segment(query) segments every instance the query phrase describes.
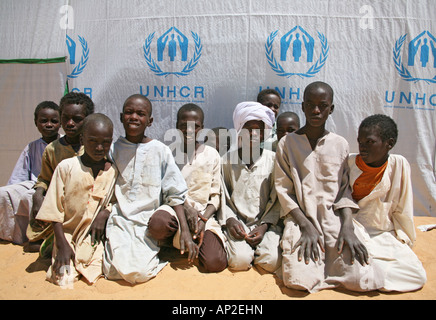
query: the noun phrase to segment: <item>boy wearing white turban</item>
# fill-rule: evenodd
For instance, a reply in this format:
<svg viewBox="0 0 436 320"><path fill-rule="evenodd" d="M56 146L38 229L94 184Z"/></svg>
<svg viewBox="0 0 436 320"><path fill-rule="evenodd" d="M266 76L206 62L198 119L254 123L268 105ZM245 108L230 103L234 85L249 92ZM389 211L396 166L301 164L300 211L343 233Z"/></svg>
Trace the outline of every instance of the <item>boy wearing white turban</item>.
<svg viewBox="0 0 436 320"><path fill-rule="evenodd" d="M218 214L219 222L223 226L226 237L226 247L229 270L248 270L253 263L272 273L280 266L281 260L280 246L281 228L277 225L280 214L280 207L274 185L273 174L275 152L260 148L261 144L274 122L274 113L268 108L256 102L243 102L236 106L233 116L234 126L240 139L237 149L229 152L222 159L222 205Z"/></svg>

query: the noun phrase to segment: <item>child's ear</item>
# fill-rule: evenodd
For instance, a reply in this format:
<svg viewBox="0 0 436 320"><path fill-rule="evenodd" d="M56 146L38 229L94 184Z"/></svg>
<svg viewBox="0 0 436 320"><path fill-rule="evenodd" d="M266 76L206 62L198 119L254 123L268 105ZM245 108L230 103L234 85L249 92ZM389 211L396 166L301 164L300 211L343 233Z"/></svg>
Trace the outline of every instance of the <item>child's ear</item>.
<svg viewBox="0 0 436 320"><path fill-rule="evenodd" d="M395 143L394 144L394 140L393 138L389 138L387 141L387 146L389 150L393 148Z"/></svg>
<svg viewBox="0 0 436 320"><path fill-rule="evenodd" d="M330 110L329 114L332 114L334 110L334 104L332 104L330 108Z"/></svg>
<svg viewBox="0 0 436 320"><path fill-rule="evenodd" d="M123 113L120 113L120 120L122 124L123 122Z"/></svg>
<svg viewBox="0 0 436 320"><path fill-rule="evenodd" d="M148 125L149 128L152 124L154 119L152 118L154 117L150 117Z"/></svg>

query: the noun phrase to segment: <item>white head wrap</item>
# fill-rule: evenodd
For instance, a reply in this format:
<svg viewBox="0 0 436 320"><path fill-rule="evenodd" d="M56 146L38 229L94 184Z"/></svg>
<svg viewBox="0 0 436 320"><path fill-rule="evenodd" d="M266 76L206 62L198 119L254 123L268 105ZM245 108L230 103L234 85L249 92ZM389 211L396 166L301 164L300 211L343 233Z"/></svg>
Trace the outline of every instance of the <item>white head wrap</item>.
<svg viewBox="0 0 436 320"><path fill-rule="evenodd" d="M257 102L250 101L239 103L236 107L233 114L233 119L234 127L239 135L245 123L252 120L262 120L265 124L265 129L270 129L274 126L275 117L274 112L267 107Z"/></svg>

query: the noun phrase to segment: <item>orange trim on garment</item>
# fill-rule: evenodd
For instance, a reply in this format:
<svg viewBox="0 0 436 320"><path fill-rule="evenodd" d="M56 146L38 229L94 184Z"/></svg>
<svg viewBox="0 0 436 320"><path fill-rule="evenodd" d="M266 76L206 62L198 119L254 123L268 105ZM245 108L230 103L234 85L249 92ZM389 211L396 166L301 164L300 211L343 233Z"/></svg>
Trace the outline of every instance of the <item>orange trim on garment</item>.
<svg viewBox="0 0 436 320"><path fill-rule="evenodd" d="M363 172L355 181L353 187L353 191L352 196L355 201L358 201L370 194L377 184L379 184L383 176L385 170L387 166L388 160L382 166L378 167L370 167L361 159L360 155L357 155L355 160L356 166Z"/></svg>

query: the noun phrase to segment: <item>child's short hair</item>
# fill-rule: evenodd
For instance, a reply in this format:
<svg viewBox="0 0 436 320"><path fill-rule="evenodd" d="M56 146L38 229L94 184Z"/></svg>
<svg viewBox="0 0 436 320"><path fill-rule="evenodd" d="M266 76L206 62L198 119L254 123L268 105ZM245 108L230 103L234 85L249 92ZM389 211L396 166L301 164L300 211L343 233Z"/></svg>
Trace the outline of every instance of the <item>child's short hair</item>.
<svg viewBox="0 0 436 320"><path fill-rule="evenodd" d="M34 112L34 120L36 123L38 116L39 112L43 109L51 109L59 112L60 110L59 105L52 101L44 101L40 103L39 103L35 109Z"/></svg>
<svg viewBox="0 0 436 320"><path fill-rule="evenodd" d="M106 128L111 128L109 129L113 131L113 123L111 119L107 116L101 113L93 113L85 118L83 124L82 128L82 132L86 131L90 125L97 123L99 123L103 124Z"/></svg>
<svg viewBox="0 0 436 320"><path fill-rule="evenodd" d="M72 104L83 105L85 108L85 115L87 116L93 113L94 113L94 104L92 100L86 94L79 92L70 92L62 97L60 101L59 108L60 106L60 112L62 115L63 108L67 105Z"/></svg>
<svg viewBox="0 0 436 320"><path fill-rule="evenodd" d="M323 88L328 92L331 94L331 101L333 104L334 93L333 88L328 84L324 82L320 81L315 81L306 86L306 87L303 94L303 98L304 100L306 99L306 95L310 90L321 87L322 88Z"/></svg>
<svg viewBox="0 0 436 320"><path fill-rule="evenodd" d="M397 126L394 120L388 116L381 114L376 114L368 117L363 120L359 127L359 131L361 128L365 128L378 127L379 131L382 141L385 141L391 138L393 139L393 145L397 142L398 135L398 131Z"/></svg>
<svg viewBox="0 0 436 320"><path fill-rule="evenodd" d="M277 122L282 118L290 118L294 119L299 127L300 127L300 119L298 115L294 112L290 111L288 111L281 113L277 118L276 122Z"/></svg>
<svg viewBox="0 0 436 320"><path fill-rule="evenodd" d="M148 105L149 115L151 118L152 114L152 104L150 100L145 96L141 94L132 94L132 95L128 97L125 101L123 105L122 111L124 112L124 108L125 108L127 102L131 99L136 99L138 98L144 100Z"/></svg>
<svg viewBox="0 0 436 320"><path fill-rule="evenodd" d="M276 95L279 99L281 103L281 97L277 90L273 89L265 89L261 91L260 91L257 97L257 102L262 103L265 96L271 94Z"/></svg>
<svg viewBox="0 0 436 320"><path fill-rule="evenodd" d="M188 103L180 107L177 113L177 120L178 122L181 116L184 112L194 111L198 113L200 115L202 124L204 121L204 113L202 109L202 108L197 105L192 103Z"/></svg>

